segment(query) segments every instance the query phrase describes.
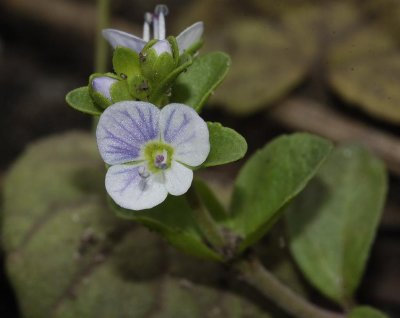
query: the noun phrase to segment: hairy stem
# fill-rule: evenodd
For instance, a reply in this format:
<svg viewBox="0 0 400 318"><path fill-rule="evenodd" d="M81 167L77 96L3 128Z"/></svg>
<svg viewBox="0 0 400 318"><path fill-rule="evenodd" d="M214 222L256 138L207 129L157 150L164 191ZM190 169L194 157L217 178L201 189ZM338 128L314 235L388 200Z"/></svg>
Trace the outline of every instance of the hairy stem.
<svg viewBox="0 0 400 318"><path fill-rule="evenodd" d="M263 266L259 260L255 258L249 259L243 259L236 262L235 267L241 274L243 279L250 285L254 287L258 290L265 296L282 309L295 317L302 318L345 318L344 314L332 312L321 308L309 302L300 296L283 284L271 273Z"/></svg>
<svg viewBox="0 0 400 318"><path fill-rule="evenodd" d="M108 45L102 36L101 31L109 25L110 13L110 0L98 0L97 17L97 27L96 38L95 61L95 71L100 73L104 73L107 69L108 53Z"/></svg>
<svg viewBox="0 0 400 318"><path fill-rule="evenodd" d="M207 241L212 245L215 250L220 252L224 247L225 243L224 238L218 226L213 219L209 212L206 208L202 203L194 187L195 186L191 186L186 195L188 201L192 209L193 215L199 227Z"/></svg>

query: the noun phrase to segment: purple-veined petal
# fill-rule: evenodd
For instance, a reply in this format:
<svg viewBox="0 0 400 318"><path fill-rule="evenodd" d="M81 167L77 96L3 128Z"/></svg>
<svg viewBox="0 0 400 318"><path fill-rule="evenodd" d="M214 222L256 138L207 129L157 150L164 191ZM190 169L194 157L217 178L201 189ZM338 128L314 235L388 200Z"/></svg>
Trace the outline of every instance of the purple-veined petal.
<svg viewBox="0 0 400 318"><path fill-rule="evenodd" d="M165 176L165 186L168 192L173 195L178 196L176 195L181 195L187 192L191 185L193 178L193 171L180 163L173 160L171 164L171 167L164 172Z"/></svg>
<svg viewBox="0 0 400 318"><path fill-rule="evenodd" d="M128 33L119 30L113 29L103 29L102 32L103 37L107 40L114 49L119 46L121 47L125 47L129 48L134 51L138 52L138 53L142 51L143 47L148 43L144 40L138 37Z"/></svg>
<svg viewBox="0 0 400 318"><path fill-rule="evenodd" d="M181 32L176 38L178 45L180 54L182 53L188 48L200 40L203 33L204 25L203 27L203 22L196 22Z"/></svg>
<svg viewBox="0 0 400 318"><path fill-rule="evenodd" d="M194 109L183 104L174 103L166 106L161 110L160 117L160 131L162 140L173 146L174 150L173 159L174 159L190 166L198 166L206 160L210 150L209 133L207 125Z"/></svg>
<svg viewBox="0 0 400 318"><path fill-rule="evenodd" d="M133 101L124 101L113 104L104 111L99 120L96 133L98 147L103 160L110 165L126 163L128 162L142 160L142 148L148 141L155 140L159 140L159 131L158 124L160 111L157 107L150 103Z"/></svg>
<svg viewBox="0 0 400 318"><path fill-rule="evenodd" d="M117 80L113 78L105 76L100 76L102 77L95 77L92 81L91 85L92 85L93 90L99 93L111 101L110 89L112 85L113 84L117 82Z"/></svg>
<svg viewBox="0 0 400 318"><path fill-rule="evenodd" d="M124 208L132 210L139 210L152 208L165 200L168 193L164 183L164 177L162 173L152 174L147 172L144 164L139 164L135 165L116 165L109 168L106 175L105 184L107 192L115 202L115 203Z"/></svg>

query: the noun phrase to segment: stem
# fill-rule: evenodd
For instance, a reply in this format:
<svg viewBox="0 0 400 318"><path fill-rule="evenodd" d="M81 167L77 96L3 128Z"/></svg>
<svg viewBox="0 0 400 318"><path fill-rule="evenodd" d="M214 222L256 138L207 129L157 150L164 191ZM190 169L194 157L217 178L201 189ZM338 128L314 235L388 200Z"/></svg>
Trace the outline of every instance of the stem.
<svg viewBox="0 0 400 318"><path fill-rule="evenodd" d="M103 73L107 71L108 53L108 45L102 36L101 31L109 25L110 15L110 0L98 0L97 17L97 27L96 38L95 61L95 71L99 73Z"/></svg>
<svg viewBox="0 0 400 318"><path fill-rule="evenodd" d="M224 238L218 226L214 221L212 217L209 212L202 203L193 185L192 185L186 194L187 199L192 209L194 217L198 225L206 239L213 247L217 251L222 251L225 245Z"/></svg>
<svg viewBox="0 0 400 318"><path fill-rule="evenodd" d="M236 267L241 273L243 279L250 285L256 288L265 296L274 302L278 306L288 313L299 318L345 318L345 315L333 312L320 308L301 297L279 281L274 275L264 268L260 261L253 257L251 260L241 260L236 263Z"/></svg>

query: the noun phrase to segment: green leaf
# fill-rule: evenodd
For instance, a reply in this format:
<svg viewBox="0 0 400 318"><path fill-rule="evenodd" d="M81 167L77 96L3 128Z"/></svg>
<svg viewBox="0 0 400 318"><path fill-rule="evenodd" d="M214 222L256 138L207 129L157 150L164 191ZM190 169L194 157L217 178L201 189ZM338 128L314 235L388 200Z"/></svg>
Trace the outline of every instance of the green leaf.
<svg viewBox="0 0 400 318"><path fill-rule="evenodd" d="M247 151L247 144L245 139L238 133L234 130L223 126L219 123L206 122L208 127L210 136L210 143L211 147L210 152L206 160L202 165L203 167L207 167L225 164L228 163L239 160L239 159L243 158Z"/></svg>
<svg viewBox="0 0 400 318"><path fill-rule="evenodd" d="M119 47L114 50L113 57L113 66L115 73L123 79L129 78L140 73L139 57L138 53L128 48L124 47Z"/></svg>
<svg viewBox="0 0 400 318"><path fill-rule="evenodd" d="M360 147L342 147L334 151L320 170L317 176L300 196L292 203L287 212L287 221L289 234L291 239L290 246L294 258L309 281L326 296L340 304L344 305L350 300L361 279L380 218L385 198L387 182L385 169L382 162Z"/></svg>
<svg viewBox="0 0 400 318"><path fill-rule="evenodd" d="M240 172L236 181L231 206L231 219L228 226L243 238L240 248L240 252L261 238L278 218L281 214L282 208L301 191L315 174L332 148L330 141L305 133L299 133L277 138L260 150L248 160Z"/></svg>
<svg viewBox="0 0 400 318"><path fill-rule="evenodd" d="M387 318L389 317L385 314L371 307L365 306L360 306L362 307L358 307L351 311L349 315L348 314L348 318Z"/></svg>
<svg viewBox="0 0 400 318"><path fill-rule="evenodd" d="M76 110L77 110L84 113L92 115L101 115L102 111L95 105L89 93L89 91L88 87L80 87L69 92L66 96L66 100L67 104Z"/></svg>
<svg viewBox="0 0 400 318"><path fill-rule="evenodd" d="M229 56L221 52L211 52L195 59L192 65L188 68L186 72L181 74L177 79L172 89L172 94L171 101L176 102L183 103L192 107L198 112L200 112L202 107L216 88L224 79L230 67L230 60Z"/></svg>
<svg viewBox="0 0 400 318"><path fill-rule="evenodd" d="M104 182L104 163L100 160L93 136L81 133L70 133L38 142L28 148L24 155L15 163L4 181L4 205L2 211L2 247L9 277L18 300L21 317L32 318L53 317L57 318L80 317L94 317L99 318L120 317L143 318L151 316L158 317L179 317L202 318L212 313L215 318L236 317L282 318L282 314L267 313L268 307L261 301L252 298L251 294L243 296L243 286L221 286L220 282L226 270L218 263L204 261L184 255L169 246L159 237L138 224L119 218L109 209L105 199Z"/></svg>

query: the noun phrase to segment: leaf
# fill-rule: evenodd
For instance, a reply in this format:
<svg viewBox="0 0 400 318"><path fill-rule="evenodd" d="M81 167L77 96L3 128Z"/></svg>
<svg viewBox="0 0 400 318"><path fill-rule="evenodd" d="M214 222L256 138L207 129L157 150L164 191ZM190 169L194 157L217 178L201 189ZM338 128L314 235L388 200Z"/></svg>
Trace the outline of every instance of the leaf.
<svg viewBox="0 0 400 318"><path fill-rule="evenodd" d="M304 274L313 285L326 296L340 304L344 305L350 300L361 279L380 218L386 194L386 173L382 162L374 157L365 150L356 146L340 147L334 151L320 170L317 176L291 205L287 212L287 220L289 235L291 240L290 245L293 256Z"/></svg>
<svg viewBox="0 0 400 318"><path fill-rule="evenodd" d="M232 57L232 68L223 84L215 95L214 102L219 103L229 110L237 114L250 114L261 109L282 97L303 79L307 71L308 61L299 50L297 45L290 39L283 28L276 28L260 20L240 20L236 20L218 33L218 37L215 41L215 46L221 47L225 43L224 48Z"/></svg>
<svg viewBox="0 0 400 318"><path fill-rule="evenodd" d="M400 78L400 51L396 42L389 34L384 32L374 25L370 25L362 27L351 33L340 42L335 45L330 53L329 60L330 64L329 71L329 79L330 83L337 93L343 97L349 103L360 108L371 115L394 123L400 123L400 96L397 84Z"/></svg>
<svg viewBox="0 0 400 318"><path fill-rule="evenodd" d="M238 133L234 130L223 126L219 123L206 122L208 126L210 137L210 143L211 147L210 152L206 160L202 165L203 167L207 167L225 164L236 161L244 157L247 151L247 144L245 139Z"/></svg>
<svg viewBox="0 0 400 318"><path fill-rule="evenodd" d="M97 115L97 116L101 115L102 111L95 105L89 93L88 87L80 87L69 92L66 96L66 100L67 104L76 110L77 110L84 113L92 115Z"/></svg>
<svg viewBox="0 0 400 318"><path fill-rule="evenodd" d="M260 150L248 160L240 172L236 181L231 206L231 220L227 225L235 232L242 236L243 240L240 246L240 252L261 238L278 218L281 214L282 208L301 191L315 174L331 149L331 143L324 139L305 133L298 133L277 138Z"/></svg>
<svg viewBox="0 0 400 318"><path fill-rule="evenodd" d="M223 81L230 67L230 60L229 56L221 52L211 52L195 59L190 67L178 77L172 89L172 94L171 101L185 104L191 106L198 112L199 112L209 97L220 83Z"/></svg>
<svg viewBox="0 0 400 318"><path fill-rule="evenodd" d="M381 312L371 307L365 306L360 306L362 307L358 307L353 310L352 310L348 316L348 318L388 318L388 316Z"/></svg>
<svg viewBox="0 0 400 318"><path fill-rule="evenodd" d="M17 296L22 317L32 318L51 317L61 318L72 317L94 317L98 318L119 317L142 318L151 316L160 318L179 317L203 318L211 315L216 318L238 317L282 318L281 314L267 314L270 308L244 291L243 286L221 286L220 280L225 270L220 264L188 257L169 247L160 238L139 225L116 217L109 209L105 200L104 183L104 164L99 158L94 138L90 134L70 133L38 142L28 148L27 152L14 164L5 181L4 188L4 208L2 215L2 237L8 274Z"/></svg>

